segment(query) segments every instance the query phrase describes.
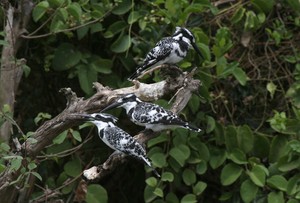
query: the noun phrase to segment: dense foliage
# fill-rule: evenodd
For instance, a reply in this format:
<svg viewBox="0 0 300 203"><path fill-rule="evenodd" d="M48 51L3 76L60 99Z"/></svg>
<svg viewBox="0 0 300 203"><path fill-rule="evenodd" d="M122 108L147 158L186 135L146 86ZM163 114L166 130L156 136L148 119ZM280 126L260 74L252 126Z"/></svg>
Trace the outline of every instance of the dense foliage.
<svg viewBox="0 0 300 203"><path fill-rule="evenodd" d="M7 119L19 126L24 134L15 129L13 136L19 136L21 140L30 139L32 132L44 121L56 115L64 109L65 103L63 96L58 93L59 88L70 87L81 96L90 97L93 93L92 82L97 81L114 89L131 85L126 79L130 75L152 46L162 37L171 35L176 26L185 26L193 32L205 60L201 60L192 50L186 59L178 65L186 71L190 71L193 67L198 66L196 77L203 82L198 94L193 95L186 109L181 113L181 117L202 128L203 132L199 134L182 129L162 133L147 143L147 152L154 165L162 174L162 178L156 178L146 166L147 173L145 178L143 164L131 159L107 178L88 186L86 202L183 202L284 202L295 203L300 201L299 173L300 165L300 80L299 76L300 72L300 4L298 0L261 0L241 1L175 0L157 1L103 0L45 0L37 2L32 14L32 21L27 29L28 33L23 35L25 42L16 57L27 59L27 64L24 68L25 75L19 88L14 120L7 105L3 107L1 122ZM13 156L10 149L12 145L4 143L0 145L1 156L0 170L4 170L8 162L11 171L21 169L23 173L16 181L24 181L24 188L30 184L26 178L30 173L38 177L33 187L31 198L37 201L45 201L50 190L54 195L47 199L62 199L66 202L79 198L80 174L86 167L103 162L113 152L101 142L91 126L84 124L76 128L67 130L56 137L36 160L28 160L24 166L25 157ZM143 128L137 129L119 109L110 112L120 117L119 126L132 134ZM162 80L159 71L142 80L149 83ZM156 102L167 107L170 97ZM1 45L5 46L5 41L1 40Z"/></svg>

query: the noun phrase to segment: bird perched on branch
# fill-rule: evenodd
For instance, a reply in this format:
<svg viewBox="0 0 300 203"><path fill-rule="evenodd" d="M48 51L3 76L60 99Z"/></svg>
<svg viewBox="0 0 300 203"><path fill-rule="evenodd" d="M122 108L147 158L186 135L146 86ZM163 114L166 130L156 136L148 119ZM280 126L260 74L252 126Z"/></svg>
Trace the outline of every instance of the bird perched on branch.
<svg viewBox="0 0 300 203"><path fill-rule="evenodd" d="M101 113L95 113L93 114L76 114L81 119L86 120L96 125L98 129L99 136L105 144L114 150L139 159L144 161L153 171L159 178L160 176L156 170L152 166L150 160L146 157L146 152L142 145L138 143L135 139L126 132L115 125L118 119L109 114Z"/></svg>
<svg viewBox="0 0 300 203"><path fill-rule="evenodd" d="M196 44L194 35L186 28L182 27L176 27L174 34L170 37L166 37L161 39L155 46L146 56L143 62L143 64L138 67L135 73L131 75L128 79L130 81L134 80L140 76L143 73L153 67L163 64L175 64L179 62L185 58L190 48L193 47L196 52L203 58L201 53L199 49Z"/></svg>
<svg viewBox="0 0 300 203"><path fill-rule="evenodd" d="M177 115L170 111L163 108L158 105L141 101L135 94L131 93L125 95L120 98L115 102L103 109L101 112L117 107L123 107L126 111L127 114L131 121L138 125L143 126L147 129L151 129L155 132L167 129L171 129L175 127L180 127L195 131L196 132L201 132L200 128L195 127L179 118Z"/></svg>

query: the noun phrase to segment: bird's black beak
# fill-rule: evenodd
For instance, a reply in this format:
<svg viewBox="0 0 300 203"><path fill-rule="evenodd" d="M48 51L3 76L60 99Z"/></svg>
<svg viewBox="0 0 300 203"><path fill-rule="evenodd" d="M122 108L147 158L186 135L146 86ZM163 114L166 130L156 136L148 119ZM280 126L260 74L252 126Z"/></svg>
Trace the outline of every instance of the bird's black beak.
<svg viewBox="0 0 300 203"><path fill-rule="evenodd" d="M200 50L196 44L197 43L192 43L192 45L194 49L201 58L202 59L204 60L204 58L200 51Z"/></svg>
<svg viewBox="0 0 300 203"><path fill-rule="evenodd" d="M73 115L75 120L90 121L95 120L94 117L93 117L88 114L72 114L72 117Z"/></svg>
<svg viewBox="0 0 300 203"><path fill-rule="evenodd" d="M103 112L110 109L116 108L122 105L122 103L116 102L113 103L107 106L103 109L99 112Z"/></svg>

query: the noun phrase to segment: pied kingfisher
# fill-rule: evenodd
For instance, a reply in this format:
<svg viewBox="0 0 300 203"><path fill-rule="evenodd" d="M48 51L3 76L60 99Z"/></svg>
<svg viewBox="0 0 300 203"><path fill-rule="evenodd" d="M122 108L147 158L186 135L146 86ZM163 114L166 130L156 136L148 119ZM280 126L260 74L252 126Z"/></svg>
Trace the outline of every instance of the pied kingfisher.
<svg viewBox="0 0 300 203"><path fill-rule="evenodd" d="M126 109L127 114L131 120L133 122L138 125L143 126L147 129L151 129L155 132L167 129L171 129L174 127L180 127L199 132L202 130L197 128L182 120L175 114L172 112L163 108L158 105L141 101L135 94L131 93L123 96L113 103L102 110L103 111L117 107L122 107Z"/></svg>
<svg viewBox="0 0 300 203"><path fill-rule="evenodd" d="M185 58L188 52L189 48L193 47L196 52L203 58L201 53L199 49L196 44L194 35L187 29L182 27L176 27L174 34L170 37L166 37L160 40L150 52L146 56L144 60L142 65L138 67L135 73L131 75L128 79L130 81L134 80L147 70L159 65L164 64L175 64L179 62Z"/></svg>
<svg viewBox="0 0 300 203"><path fill-rule="evenodd" d="M95 113L91 114L75 114L82 119L86 120L96 125L98 129L98 133L100 138L102 139L104 143L117 152L121 152L127 155L129 155L144 161L153 171L159 178L160 176L156 170L152 166L150 160L146 157L146 152L142 145L138 143L135 139L126 132L116 126L117 118L109 114L101 113Z"/></svg>

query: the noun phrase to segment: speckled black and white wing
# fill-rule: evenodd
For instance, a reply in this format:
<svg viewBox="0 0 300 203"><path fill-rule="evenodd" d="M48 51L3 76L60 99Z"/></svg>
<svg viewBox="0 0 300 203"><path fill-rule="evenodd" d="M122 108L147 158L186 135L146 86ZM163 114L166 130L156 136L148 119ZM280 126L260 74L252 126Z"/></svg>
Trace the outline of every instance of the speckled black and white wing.
<svg viewBox="0 0 300 203"><path fill-rule="evenodd" d="M136 78L146 71L148 69L155 65L156 66L163 64L168 61L166 60L169 55L170 57L171 52L173 51L175 40L171 37L165 37L156 44L154 48L149 51L144 60L142 65L138 67L135 73L131 75L131 76L127 79L132 80Z"/></svg>
<svg viewBox="0 0 300 203"><path fill-rule="evenodd" d="M175 114L174 113L159 106L158 105L144 102L140 102L142 103L137 104L135 108L133 110L132 108L131 116L130 116L132 121L138 125L144 126L149 129L151 129L154 131L158 131L166 129L169 129L176 126L186 128L200 133L201 129L195 127L186 122L181 119Z"/></svg>

